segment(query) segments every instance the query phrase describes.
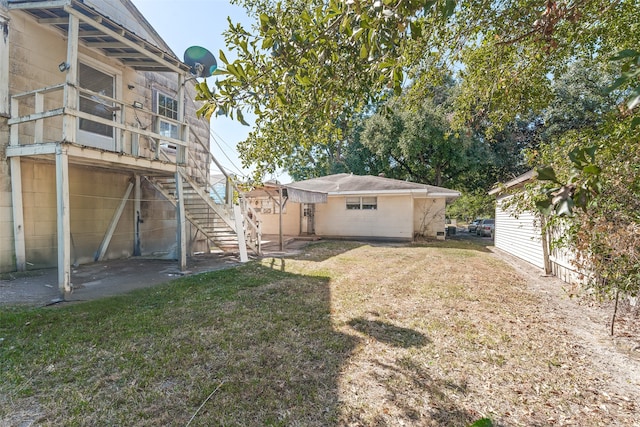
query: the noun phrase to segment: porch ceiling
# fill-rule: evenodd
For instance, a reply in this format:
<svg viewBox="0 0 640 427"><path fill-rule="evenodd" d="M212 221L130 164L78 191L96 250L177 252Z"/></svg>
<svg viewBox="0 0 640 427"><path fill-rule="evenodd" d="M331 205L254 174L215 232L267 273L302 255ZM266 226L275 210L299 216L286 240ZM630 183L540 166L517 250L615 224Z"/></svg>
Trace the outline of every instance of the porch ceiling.
<svg viewBox="0 0 640 427"><path fill-rule="evenodd" d="M189 66L183 63L171 53L164 51L90 7L76 0L54 0L44 1L15 0L7 2L10 10L21 10L33 16L40 24L52 26L64 34L68 34L69 22L69 15L73 15L79 19L79 32L78 37L81 43L90 48L101 50L107 56L117 59L126 66L141 71L159 71L184 73L189 71Z"/></svg>

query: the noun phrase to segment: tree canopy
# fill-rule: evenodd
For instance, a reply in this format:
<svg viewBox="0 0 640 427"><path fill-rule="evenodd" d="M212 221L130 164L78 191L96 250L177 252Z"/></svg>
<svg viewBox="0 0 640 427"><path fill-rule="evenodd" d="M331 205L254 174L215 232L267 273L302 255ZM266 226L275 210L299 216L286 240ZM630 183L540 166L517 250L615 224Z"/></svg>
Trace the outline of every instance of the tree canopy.
<svg viewBox="0 0 640 427"><path fill-rule="evenodd" d="M486 1L454 0L367 0L302 1L238 0L257 21L251 29L232 22L226 34L227 47L238 56L232 63L220 52L221 65L212 88L204 81L199 86L199 97L207 101L199 113L209 117L215 114L228 114L243 122L246 111L255 112L256 124L248 139L238 146L243 163L256 165L258 174L283 166L286 158L301 149L308 151L343 139L344 123L391 92L398 94L410 86L415 98L420 99L452 71L456 74L460 87L452 119L455 127L484 126L490 136L514 120L545 109L553 100L551 88L554 77L562 74L575 61L607 62L619 51L626 71L615 87L623 89L634 81L637 61L633 48L640 46L637 18L640 8L634 0L617 0L604 4L599 0L536 1L532 0Z"/></svg>

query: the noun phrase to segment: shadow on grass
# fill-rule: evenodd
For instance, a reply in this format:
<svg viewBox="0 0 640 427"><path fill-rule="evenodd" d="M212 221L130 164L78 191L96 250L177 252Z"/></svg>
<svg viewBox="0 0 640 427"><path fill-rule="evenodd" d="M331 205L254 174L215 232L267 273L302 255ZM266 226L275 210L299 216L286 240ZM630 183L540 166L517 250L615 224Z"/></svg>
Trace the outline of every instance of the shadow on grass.
<svg viewBox="0 0 640 427"><path fill-rule="evenodd" d="M411 329L397 326L390 323L378 320L368 320L360 317L352 319L347 323L354 329L381 342L391 346L404 348L417 347L422 347L430 343L429 339L421 333Z"/></svg>
<svg viewBox="0 0 640 427"><path fill-rule="evenodd" d="M337 382L343 367L359 339L336 331L331 324L329 278L289 274L252 263L241 267L178 279L168 284L116 297L54 308L0 312L0 356L3 380L0 387L0 417L13 426L45 420L54 425L185 425L201 404L205 403L194 418L192 426L232 425L245 426L283 425L325 426L338 424L340 416ZM29 412L34 400L40 404Z"/></svg>
<svg viewBox="0 0 640 427"><path fill-rule="evenodd" d="M306 245L302 253L295 255L285 257L287 258L297 260L319 262L325 261L331 258L362 246L366 243L358 241L344 240L321 240L323 241L313 242Z"/></svg>
<svg viewBox="0 0 640 427"><path fill-rule="evenodd" d="M263 266L258 263L178 279L167 284L111 298L44 309L0 311L0 397L0 417L10 425L50 424L55 425L186 425L193 415L192 426L238 426L293 425L316 426L377 425L363 409L346 407L339 385L350 358L361 344L359 338L336 330L332 322L332 297L329 277L287 273L282 265ZM399 381L384 381L393 402L409 425L424 425L432 420L438 425L465 425L474 418L452 399L449 392L466 393L466 384L451 384L432 378L424 362L398 357L392 367L374 359L369 362L383 366L385 375ZM411 353L430 344L429 338L417 331L382 321L357 317L348 322L351 327L391 347ZM362 243L338 241L310 245L302 259L323 260L358 247ZM399 425L399 419L390 419L381 411L378 425ZM429 405L421 405L416 396L423 396ZM367 403L377 410L377 401Z"/></svg>

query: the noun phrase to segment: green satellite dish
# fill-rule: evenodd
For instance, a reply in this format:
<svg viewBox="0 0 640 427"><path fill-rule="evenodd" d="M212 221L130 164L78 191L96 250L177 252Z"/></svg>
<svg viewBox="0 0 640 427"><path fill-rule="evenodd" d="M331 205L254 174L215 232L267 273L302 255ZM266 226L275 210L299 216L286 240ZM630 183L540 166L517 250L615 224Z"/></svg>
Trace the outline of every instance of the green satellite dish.
<svg viewBox="0 0 640 427"><path fill-rule="evenodd" d="M184 54L184 63L188 65L192 74L196 77L203 78L210 77L217 68L217 62L213 54L203 47L197 46L192 46L187 48Z"/></svg>

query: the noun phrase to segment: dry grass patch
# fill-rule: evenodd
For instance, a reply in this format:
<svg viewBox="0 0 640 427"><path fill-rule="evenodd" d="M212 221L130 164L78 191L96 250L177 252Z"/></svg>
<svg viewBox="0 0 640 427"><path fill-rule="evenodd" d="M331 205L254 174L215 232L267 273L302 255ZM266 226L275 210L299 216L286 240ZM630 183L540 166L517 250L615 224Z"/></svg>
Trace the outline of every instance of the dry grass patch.
<svg viewBox="0 0 640 427"><path fill-rule="evenodd" d="M38 309L13 308L0 313L0 425L125 425L129 426L186 425L195 413L191 426L463 426L488 415L499 425L609 425L639 426L638 388L616 388L619 384L587 357L588 343L574 336L562 323L553 323L555 307L532 292L520 275L479 246L450 242L419 246L324 242L309 246L306 252L294 258L266 259L240 267L181 279L167 285L89 303Z"/></svg>
<svg viewBox="0 0 640 427"><path fill-rule="evenodd" d="M512 269L479 246L455 242L428 246L363 246L341 253L319 262L305 260L287 261L288 271L331 271L331 302L332 320L336 330L359 338L360 342L342 370L340 378L341 423L357 425L465 425L482 416L490 416L500 425L637 425L640 421L638 402L639 394L631 395L612 386L606 373L600 371L583 352L585 343L570 334L565 326L548 319L549 310L536 295L527 290L525 281ZM335 242L322 249L325 253Z"/></svg>

